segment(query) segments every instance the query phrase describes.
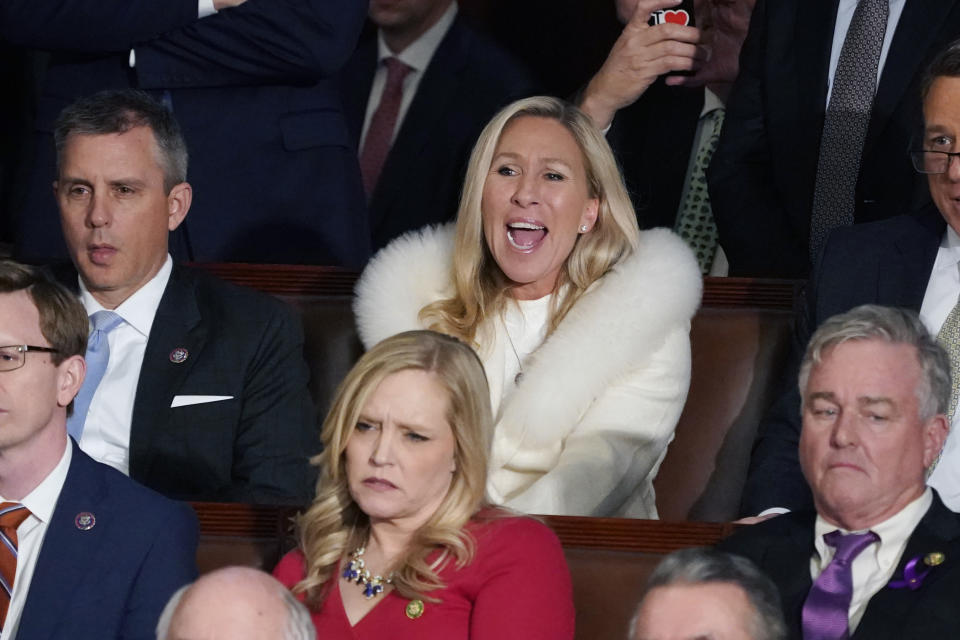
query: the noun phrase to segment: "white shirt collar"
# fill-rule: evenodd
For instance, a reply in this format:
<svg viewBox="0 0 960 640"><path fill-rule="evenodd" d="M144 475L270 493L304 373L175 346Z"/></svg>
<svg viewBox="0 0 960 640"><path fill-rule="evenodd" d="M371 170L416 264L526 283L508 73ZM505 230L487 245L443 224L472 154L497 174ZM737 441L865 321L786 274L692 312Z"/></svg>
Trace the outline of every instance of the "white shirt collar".
<svg viewBox="0 0 960 640"><path fill-rule="evenodd" d="M172 272L172 257L168 254L163 265L155 276L125 300L114 310L125 322L144 336L148 338L156 313ZM105 309L86 288L81 277L80 282L80 299L89 315Z"/></svg>
<svg viewBox="0 0 960 640"><path fill-rule="evenodd" d="M59 462L47 476L29 494L19 501L31 512L32 516L44 523L50 522L67 475L72 458L72 439L67 437L65 450Z"/></svg>
<svg viewBox="0 0 960 640"><path fill-rule="evenodd" d="M419 38L412 43L400 53L394 54L386 44L381 30L378 30L378 64L388 57L394 56L414 70L421 72L427 68L437 48L453 22L458 10L456 2L452 2L446 11L436 23L432 26Z"/></svg>
<svg viewBox="0 0 960 640"><path fill-rule="evenodd" d="M722 109L726 107L723 102L711 89L704 87L704 104L700 116L701 117L717 109Z"/></svg>
<svg viewBox="0 0 960 640"><path fill-rule="evenodd" d="M877 560L881 567L889 566L897 563L908 539L932 504L932 491L928 486L920 496L891 517L869 528L879 536L877 551ZM814 535L815 548L821 559L832 558L834 549L826 544L823 538L825 534L839 529L843 533L851 533L827 522L818 514L816 520Z"/></svg>

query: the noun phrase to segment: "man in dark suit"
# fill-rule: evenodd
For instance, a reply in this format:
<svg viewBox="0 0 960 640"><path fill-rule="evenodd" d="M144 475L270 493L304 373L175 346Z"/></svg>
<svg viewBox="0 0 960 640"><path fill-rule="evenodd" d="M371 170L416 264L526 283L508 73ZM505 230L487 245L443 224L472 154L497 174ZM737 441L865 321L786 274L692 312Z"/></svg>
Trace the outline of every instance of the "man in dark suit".
<svg viewBox="0 0 960 640"><path fill-rule="evenodd" d="M84 378L87 317L81 305L71 293L35 269L7 261L0 263L0 525L4 560L0 575L0 621L4 637L35 640L125 638L151 639L155 623L169 595L196 576L197 522L192 510L144 488L108 466L93 461L68 438L65 425L71 403Z"/></svg>
<svg viewBox="0 0 960 640"><path fill-rule="evenodd" d="M722 137L708 173L710 192L721 241L729 261L731 276L807 277L811 264L810 225L828 90L855 3L848 0L758 0L740 59L740 74L731 94ZM885 219L911 210L927 199L926 188L913 172L908 154L911 138L921 126L919 81L926 62L960 34L960 1L925 2L916 0L891 2L879 77L873 101L854 194L846 194L854 204L852 219L857 223Z"/></svg>
<svg viewBox="0 0 960 640"><path fill-rule="evenodd" d="M406 0L402 2L373 0L368 13L373 26L362 35L359 46L341 74L345 114L368 184L369 211L374 249L379 248L403 232L429 224L450 221L456 214L465 168L471 149L484 125L503 105L534 93L534 83L522 65L494 41L472 28L458 12L455 0ZM371 126L389 94L385 59L396 58L409 67L403 78L399 103L392 129L384 133ZM379 150L372 137L384 137Z"/></svg>
<svg viewBox="0 0 960 640"><path fill-rule="evenodd" d="M912 311L866 304L827 320L812 337L801 366L800 383L803 390L803 425L800 444L801 467L813 493L815 511L792 512L742 530L721 544L721 548L749 557L774 580L780 591L785 618L793 638L856 638L893 639L952 637L960 622L953 603L960 588L960 565L949 560L960 554L960 517L946 509L936 492L925 485L925 475L936 461L947 435L951 391L949 358Z"/></svg>
<svg viewBox="0 0 960 640"><path fill-rule="evenodd" d="M171 113L140 91L127 90L97 94L68 106L57 122L58 178L54 186L67 245L79 276L80 296L93 325L88 362L102 363L85 384L78 400L79 410L68 426L84 451L162 493L184 499L305 504L313 494L309 458L320 447L315 418L307 388L308 374L302 351L302 331L289 308L274 298L226 284L196 270L174 265L167 251L167 234L178 227L191 207L192 188L186 181L186 149Z"/></svg>
<svg viewBox="0 0 960 640"><path fill-rule="evenodd" d="M659 226L677 228L698 254L704 274L709 273L716 257L716 232L710 214L702 167L695 162L702 153L709 163L709 149L722 128L724 105L738 70L737 61L753 7L753 0L719 2L712 0L697 3L696 27L664 22L652 27L647 22L652 12L668 10L676 4L668 0L618 0L617 15L626 25L603 65L580 95L580 105L601 128L610 127L606 135L618 159L642 229ZM717 260L717 274L725 274L725 259ZM689 221L693 205L704 214ZM702 194L697 193L699 184L703 184ZM691 75L676 74L693 70Z"/></svg>
<svg viewBox="0 0 960 640"><path fill-rule="evenodd" d="M198 0L152 3L94 0L45 4L16 0L0 4L0 36L15 44L53 51L45 76L35 119L34 158L26 201L21 204L16 239L18 255L31 261L65 257L66 251L56 232L56 210L44 194L56 173L50 134L57 114L75 99L105 89L139 87L162 99L175 111L188 142L192 161L191 180L199 188L191 216L171 248L178 259L206 262L242 261L363 266L369 255L369 234L358 167L348 136L335 75L355 46L366 4L358 0L312 0L297 2L214 0L223 11L198 19Z"/></svg>
<svg viewBox="0 0 960 640"><path fill-rule="evenodd" d="M797 365L811 333L828 317L867 302L917 310L930 332L939 335L960 293L960 276L957 271L960 219L956 197L960 195L960 177L956 163L944 164L945 154L960 149L960 47L953 45L940 54L927 71L923 85L925 130L920 145L930 151L918 154L919 168L929 172L927 182L932 201L911 214L873 223L839 228L830 236L806 292L806 311L798 317L792 359L784 376L784 393L760 425L758 442L754 450L743 499L742 513L752 516L773 508L799 509L811 506L810 493L801 475L796 449L800 434L800 399L796 384ZM960 443L952 436L930 481L950 508L960 509ZM925 168L921 158L928 153L939 165ZM954 412L951 420L956 428L958 413Z"/></svg>

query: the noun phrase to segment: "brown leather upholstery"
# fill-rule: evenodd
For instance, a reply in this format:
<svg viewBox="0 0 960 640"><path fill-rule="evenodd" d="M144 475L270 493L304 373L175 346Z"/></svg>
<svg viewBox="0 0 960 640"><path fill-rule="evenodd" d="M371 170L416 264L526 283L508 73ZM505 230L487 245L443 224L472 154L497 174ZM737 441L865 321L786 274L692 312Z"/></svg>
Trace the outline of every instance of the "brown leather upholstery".
<svg viewBox="0 0 960 640"><path fill-rule="evenodd" d="M712 545L733 531L733 525L706 523L674 523L661 521L551 516L542 518L557 534L563 546L572 577L577 623L576 640L618 639L626 637L628 623L641 596L647 577L662 557L671 551L688 547ZM201 535L198 562L201 574L223 566L239 564L270 571L281 555L293 545L289 523L293 512L290 508L238 504L192 503L200 521Z"/></svg>
<svg viewBox="0 0 960 640"><path fill-rule="evenodd" d="M673 440L654 482L659 516L665 520L728 521L737 517L756 428L763 414L774 400L774 390L788 354L792 336L792 310L799 291L799 283L707 278L704 303L691 326L692 376L690 391Z"/></svg>

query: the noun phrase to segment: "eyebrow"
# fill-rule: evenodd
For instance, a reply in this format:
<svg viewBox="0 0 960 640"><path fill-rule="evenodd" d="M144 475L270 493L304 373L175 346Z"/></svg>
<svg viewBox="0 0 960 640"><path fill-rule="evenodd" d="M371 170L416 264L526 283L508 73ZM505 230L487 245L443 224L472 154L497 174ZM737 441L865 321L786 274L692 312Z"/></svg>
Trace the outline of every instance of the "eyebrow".
<svg viewBox="0 0 960 640"><path fill-rule="evenodd" d="M880 404L885 404L895 408L896 404L895 401L886 397L880 397L862 396L858 398L858 404L865 406L870 406Z"/></svg>
<svg viewBox="0 0 960 640"><path fill-rule="evenodd" d="M559 164L569 169L573 168L566 160L555 157L548 157L542 159L545 164ZM521 157L519 153L507 151L499 152L494 156L494 160L500 159L502 157L517 159Z"/></svg>

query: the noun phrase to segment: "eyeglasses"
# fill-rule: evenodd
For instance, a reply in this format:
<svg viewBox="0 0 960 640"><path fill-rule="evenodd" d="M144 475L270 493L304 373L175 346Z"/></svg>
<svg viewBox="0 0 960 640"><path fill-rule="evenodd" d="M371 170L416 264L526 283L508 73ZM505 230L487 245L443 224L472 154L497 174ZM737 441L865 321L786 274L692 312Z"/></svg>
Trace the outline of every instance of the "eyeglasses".
<svg viewBox="0 0 960 640"><path fill-rule="evenodd" d="M50 347L46 347L26 345L11 345L7 346L0 346L0 372L15 370L24 366L26 359L26 353L29 351L35 352L58 353L58 350Z"/></svg>
<svg viewBox="0 0 960 640"><path fill-rule="evenodd" d="M955 157L960 157L960 152L950 152L927 150L910 151L912 163L916 171L922 174L942 174L947 172L949 168L951 159Z"/></svg>

